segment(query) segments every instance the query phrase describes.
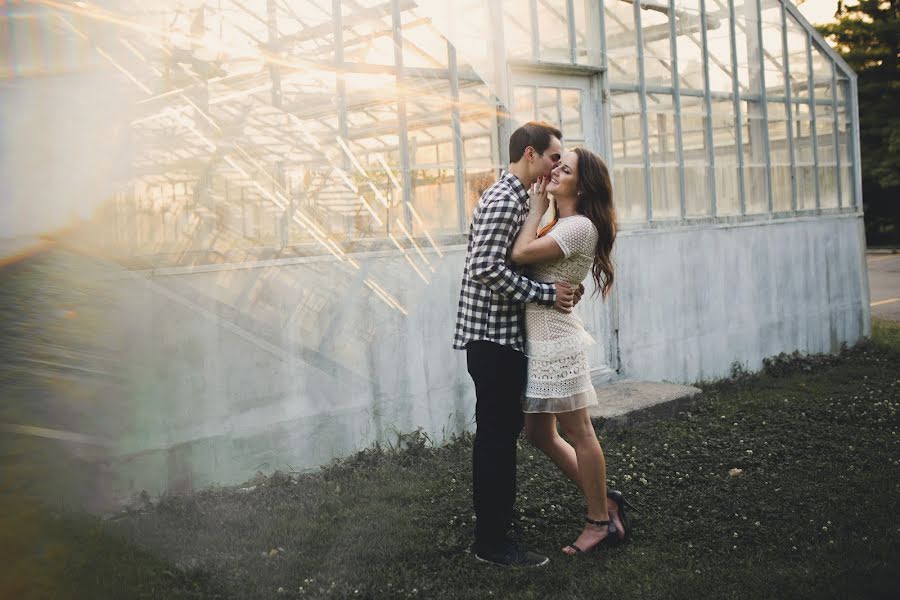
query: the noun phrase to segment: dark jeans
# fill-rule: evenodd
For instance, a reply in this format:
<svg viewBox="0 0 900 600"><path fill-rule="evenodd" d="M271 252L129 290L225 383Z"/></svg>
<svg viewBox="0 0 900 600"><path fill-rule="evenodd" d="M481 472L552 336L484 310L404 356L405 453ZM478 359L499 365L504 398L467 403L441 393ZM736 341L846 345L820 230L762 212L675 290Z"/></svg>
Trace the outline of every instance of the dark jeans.
<svg viewBox="0 0 900 600"><path fill-rule="evenodd" d="M477 341L467 344L467 368L476 388L476 431L473 450L473 501L476 517L475 540L477 548L489 548L495 546L504 538L512 524L516 489L516 443L525 422L520 400L526 383L526 370L527 360L524 354L507 346L485 341Z"/></svg>

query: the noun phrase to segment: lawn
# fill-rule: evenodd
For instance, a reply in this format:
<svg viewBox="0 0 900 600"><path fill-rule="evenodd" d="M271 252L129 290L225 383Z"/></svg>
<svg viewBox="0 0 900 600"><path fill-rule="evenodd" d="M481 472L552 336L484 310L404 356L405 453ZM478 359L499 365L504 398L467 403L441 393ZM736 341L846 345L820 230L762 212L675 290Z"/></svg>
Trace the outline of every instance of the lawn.
<svg viewBox="0 0 900 600"><path fill-rule="evenodd" d="M558 551L579 534L584 507L575 487L522 438L519 450L519 534L526 545L551 555L551 564L538 570L505 570L478 564L467 550L472 538L470 435L438 448L418 432L397 437L395 448L371 449L311 474L276 474L233 487L211 489L184 497L166 497L108 519L43 509L7 493L0 504L0 541L5 549L0 597L7 598L646 598L888 598L900 588L900 491L897 407L900 402L900 324L875 321L872 339L836 356L782 357L768 362L765 372L706 384L691 410L665 422L601 433L610 484L623 490L643 511L633 515L631 542L572 560Z"/></svg>

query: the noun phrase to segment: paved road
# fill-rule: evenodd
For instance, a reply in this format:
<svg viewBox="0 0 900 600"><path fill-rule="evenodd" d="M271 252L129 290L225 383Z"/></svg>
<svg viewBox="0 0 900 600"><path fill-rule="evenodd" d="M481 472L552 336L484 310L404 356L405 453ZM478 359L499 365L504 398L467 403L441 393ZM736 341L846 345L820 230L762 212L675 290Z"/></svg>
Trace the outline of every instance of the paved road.
<svg viewBox="0 0 900 600"><path fill-rule="evenodd" d="M873 317L883 318L900 321L900 254L876 253L867 253L867 261L869 278L871 311Z"/></svg>

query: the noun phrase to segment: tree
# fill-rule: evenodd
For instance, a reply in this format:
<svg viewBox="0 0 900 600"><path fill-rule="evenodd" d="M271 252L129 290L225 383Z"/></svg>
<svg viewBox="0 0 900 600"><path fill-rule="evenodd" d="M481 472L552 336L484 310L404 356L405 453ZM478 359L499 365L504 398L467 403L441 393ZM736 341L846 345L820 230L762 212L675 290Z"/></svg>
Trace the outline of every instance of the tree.
<svg viewBox="0 0 900 600"><path fill-rule="evenodd" d="M829 40L858 76L858 94L860 121L860 147L862 162L863 194L868 244L900 244L900 112L897 107L900 103L900 0L862 0L848 1L838 0L835 16L837 21L817 28Z"/></svg>

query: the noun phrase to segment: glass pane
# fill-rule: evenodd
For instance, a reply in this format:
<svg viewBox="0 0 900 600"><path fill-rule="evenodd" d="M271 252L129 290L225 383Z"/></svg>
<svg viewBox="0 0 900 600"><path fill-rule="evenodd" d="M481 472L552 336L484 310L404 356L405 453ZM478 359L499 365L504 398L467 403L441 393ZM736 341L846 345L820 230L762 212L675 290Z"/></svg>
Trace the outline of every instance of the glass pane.
<svg viewBox="0 0 900 600"><path fill-rule="evenodd" d="M672 74L669 19L666 12L662 12L651 10L642 10L641 15L641 26L644 50L644 65L646 86L661 86L668 87L672 85Z"/></svg>
<svg viewBox="0 0 900 600"><path fill-rule="evenodd" d="M610 98L612 151L613 155L613 179L615 199L618 215L622 221L646 221L646 202L639 95L635 93L619 93L613 92Z"/></svg>
<svg viewBox="0 0 900 600"><path fill-rule="evenodd" d="M448 68L448 55L447 42L436 28L429 21L414 14L404 13L402 26L403 48L403 61L405 67L437 68L442 69ZM391 54L393 54L393 46L392 39L388 39L391 47Z"/></svg>
<svg viewBox="0 0 900 600"><path fill-rule="evenodd" d="M783 47L781 16L781 2L777 0L762 0L762 40L764 51L764 74L767 93L770 101L774 98L779 98L785 96L784 54Z"/></svg>
<svg viewBox="0 0 900 600"><path fill-rule="evenodd" d="M850 126L849 81L845 79L838 79L838 99L839 103L838 112L838 143L841 168L841 197L843 206L855 206L855 186L853 180L853 162L855 158L851 153L851 139L852 131Z"/></svg>
<svg viewBox="0 0 900 600"><path fill-rule="evenodd" d="M792 17L788 16L787 21L788 53L789 51L788 64L790 74L792 99L809 99L808 74L809 64L807 55L808 37L805 31Z"/></svg>
<svg viewBox="0 0 900 600"><path fill-rule="evenodd" d="M748 0L744 2L735 1L735 44L737 60L737 70L740 92L742 96L758 93L759 51L756 42L756 1ZM751 72L754 76L751 84Z"/></svg>
<svg viewBox="0 0 900 600"><path fill-rule="evenodd" d="M690 216L708 216L710 212L710 188L709 181L710 173L705 130L708 124L708 120L705 109L705 104L702 99L682 96L682 127L684 162L685 192L686 214Z"/></svg>
<svg viewBox="0 0 900 600"><path fill-rule="evenodd" d="M636 28L634 21L634 9L631 4L619 1L613 2L604 2L605 26L610 83L637 84L638 80L637 55L635 51L637 44Z"/></svg>
<svg viewBox="0 0 900 600"><path fill-rule="evenodd" d="M734 106L732 100L721 100L712 102L712 115L710 120L712 128L715 154L715 180L717 215L735 215L740 214L740 196Z"/></svg>
<svg viewBox="0 0 900 600"><path fill-rule="evenodd" d="M797 180L798 208L802 210L814 209L816 205L813 142L811 135L811 116L809 104L795 103L794 108L793 124L794 130L795 172Z"/></svg>
<svg viewBox="0 0 900 600"><path fill-rule="evenodd" d="M788 140L789 130L788 132L786 105L784 103L770 102L768 106L769 125L768 129L773 198L773 210L777 212L788 211L792 209L792 192L791 159Z"/></svg>
<svg viewBox="0 0 900 600"><path fill-rule="evenodd" d="M716 0L715 5L707 0L706 4L708 12L712 11L712 6L716 7L716 18L710 18L707 36L709 51L709 65L710 89L715 92L732 93L733 87L733 70L731 64L731 38L728 23L728 16L727 3L723 0Z"/></svg>
<svg viewBox="0 0 900 600"><path fill-rule="evenodd" d="M534 104L535 90L534 86L515 86L513 90L513 105L512 114L513 120L516 124L520 125L535 119L535 106Z"/></svg>
<svg viewBox="0 0 900 600"><path fill-rule="evenodd" d="M471 219L473 209L484 190L494 182L501 167L497 145L493 141L496 130L496 120L494 112L495 100L483 84L461 88L460 95L461 130L463 141L465 184L464 198L467 222Z"/></svg>
<svg viewBox="0 0 900 600"><path fill-rule="evenodd" d="M831 103L835 92L832 87L832 63L830 59L817 45L813 45L812 50L812 61L814 84L814 93L817 104L824 101L825 102Z"/></svg>
<svg viewBox="0 0 900 600"><path fill-rule="evenodd" d="M676 19L676 37L680 83L682 91L691 90L702 91L704 87L703 76L702 41L702 33L699 29L700 17L700 0L689 0L682 2L677 2L679 15ZM722 55L727 59L729 50L727 44Z"/></svg>
<svg viewBox="0 0 900 600"><path fill-rule="evenodd" d="M654 219L676 218L680 216L680 199L679 166L676 145L673 98L663 94L648 94L648 122L652 192L652 213Z"/></svg>
<svg viewBox="0 0 900 600"><path fill-rule="evenodd" d="M582 119L582 91L579 89L560 89L562 110L561 129L564 139L569 141L580 140L584 140L584 135Z"/></svg>
<svg viewBox="0 0 900 600"><path fill-rule="evenodd" d="M768 196L766 162L766 146L765 142L766 122L758 108L758 102L745 102L742 117L742 132L744 172L745 207L747 214L756 214L768 212Z"/></svg>
<svg viewBox="0 0 900 600"><path fill-rule="evenodd" d="M834 133L834 117L831 105L816 104L816 148L818 155L818 165L817 174L819 179L820 208L833 208L838 206L837 175L836 153Z"/></svg>
<svg viewBox="0 0 900 600"><path fill-rule="evenodd" d="M599 66L601 62L600 55L600 33L598 12L601 4L593 0L575 0L574 5L575 15L574 19L576 38L576 63Z"/></svg>
<svg viewBox="0 0 900 600"><path fill-rule="evenodd" d="M812 49L812 57L816 122L816 148L818 156L818 164L817 175L819 179L820 208L833 208L838 206L837 171L837 152L834 131L836 117L832 104L835 100L832 74L832 62L815 44Z"/></svg>
<svg viewBox="0 0 900 600"><path fill-rule="evenodd" d="M558 125L561 121L558 108L558 88L553 88L539 87L537 90L537 119L544 121L553 125Z"/></svg>
<svg viewBox="0 0 900 600"><path fill-rule="evenodd" d="M503 0L503 6L504 40L508 57L514 59L535 59L532 55L532 26L528 3L521 0Z"/></svg>
<svg viewBox="0 0 900 600"><path fill-rule="evenodd" d="M537 0L538 29L540 60L552 62L571 62L571 58L566 0ZM520 12L527 7L526 2L519 2Z"/></svg>

